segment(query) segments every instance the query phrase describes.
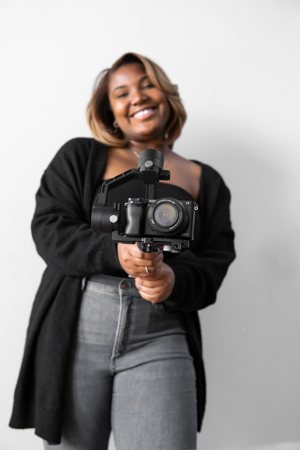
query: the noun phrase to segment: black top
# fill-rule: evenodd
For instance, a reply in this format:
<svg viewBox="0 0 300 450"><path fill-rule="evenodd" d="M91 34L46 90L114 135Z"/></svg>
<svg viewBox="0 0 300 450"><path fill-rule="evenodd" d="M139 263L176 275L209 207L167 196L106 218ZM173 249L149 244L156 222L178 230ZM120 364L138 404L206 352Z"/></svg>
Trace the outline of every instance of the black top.
<svg viewBox="0 0 300 450"><path fill-rule="evenodd" d="M81 278L100 273L117 275L124 274L118 260L115 244L104 234L94 232L90 225L91 209L97 188L101 182L107 159L107 147L92 139L76 138L66 143L58 152L44 173L36 197L36 207L32 223L32 234L38 252L47 265L34 301L27 332L24 354L14 398L14 403L10 426L17 428L35 427L35 433L52 443L60 443L65 385L73 333L76 326L81 299ZM197 311L213 303L229 266L235 256L233 241L234 237L229 214L230 194L220 175L209 166L202 164L201 187L198 203L201 220L201 232L195 247L172 257L168 262L175 274L175 284L172 294L164 303L166 308L175 308L183 311L186 323L187 336L197 375L198 425L200 429L205 403L205 382L202 356L200 326Z"/></svg>

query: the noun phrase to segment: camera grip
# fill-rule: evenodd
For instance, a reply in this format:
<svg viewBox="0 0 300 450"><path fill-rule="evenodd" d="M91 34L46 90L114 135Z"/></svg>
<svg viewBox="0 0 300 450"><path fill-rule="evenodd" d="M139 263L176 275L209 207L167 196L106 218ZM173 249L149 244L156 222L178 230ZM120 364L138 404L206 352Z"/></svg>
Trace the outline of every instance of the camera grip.
<svg viewBox="0 0 300 450"><path fill-rule="evenodd" d="M140 201L137 199L133 199L128 202L126 209L126 215L127 221L125 231L125 235L130 237L131 236L136 236L138 237L143 235L144 231L144 212L145 206L144 201Z"/></svg>

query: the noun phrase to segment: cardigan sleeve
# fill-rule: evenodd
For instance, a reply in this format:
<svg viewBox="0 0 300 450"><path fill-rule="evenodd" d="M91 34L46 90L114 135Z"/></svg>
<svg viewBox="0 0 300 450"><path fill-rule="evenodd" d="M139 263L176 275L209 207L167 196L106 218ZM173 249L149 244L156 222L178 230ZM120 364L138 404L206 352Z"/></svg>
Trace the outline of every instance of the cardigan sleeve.
<svg viewBox="0 0 300 450"><path fill-rule="evenodd" d="M57 270L65 275L78 276L85 276L96 273L107 273L120 270L120 265L117 256L115 246L107 234L95 233L90 226L90 218L86 212L90 210L91 205L85 206L84 201L93 201L86 194L88 182L87 177L87 168L89 157L89 149L82 139L75 139L66 143L58 152L42 176L40 187L36 195L36 206L31 226L33 238L38 252L48 265L55 266Z"/></svg>
<svg viewBox="0 0 300 450"><path fill-rule="evenodd" d="M183 311L194 311L202 309L215 302L218 290L227 272L229 266L235 258L234 239L234 232L231 225L230 212L230 192L220 175L207 165L203 175L201 198L199 204L201 228L200 235L193 248L185 251L166 262L172 267L175 274L175 283L172 295L163 303L168 307L179 309Z"/></svg>

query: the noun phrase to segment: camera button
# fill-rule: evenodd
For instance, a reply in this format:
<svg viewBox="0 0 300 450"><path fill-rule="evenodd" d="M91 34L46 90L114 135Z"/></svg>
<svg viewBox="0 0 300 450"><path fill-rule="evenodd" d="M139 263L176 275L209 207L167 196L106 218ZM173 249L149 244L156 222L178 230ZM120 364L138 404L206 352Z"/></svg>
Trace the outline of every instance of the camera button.
<svg viewBox="0 0 300 450"><path fill-rule="evenodd" d="M149 160L145 161L145 167L148 167L146 168L151 167L153 166L153 161L152 160Z"/></svg>

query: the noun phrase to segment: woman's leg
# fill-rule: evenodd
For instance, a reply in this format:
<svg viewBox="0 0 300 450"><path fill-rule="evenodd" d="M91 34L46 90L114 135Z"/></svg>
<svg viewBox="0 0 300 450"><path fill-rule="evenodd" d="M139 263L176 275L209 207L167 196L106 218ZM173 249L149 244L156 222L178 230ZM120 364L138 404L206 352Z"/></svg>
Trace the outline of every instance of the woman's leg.
<svg viewBox="0 0 300 450"><path fill-rule="evenodd" d="M54 446L44 443L45 449L50 450L107 450L111 429L111 417L112 377L110 361L118 315L119 299L114 290L110 293L110 288L89 282L83 295L77 331L75 336L65 398L64 418L61 445Z"/></svg>
<svg viewBox="0 0 300 450"><path fill-rule="evenodd" d="M107 450L109 438L111 430L110 418L111 412L111 375L99 370L90 359L90 352L85 352L84 349L78 349L73 363L71 368L72 372L69 381L66 398L61 445L55 446L44 443L45 449L58 450Z"/></svg>
<svg viewBox="0 0 300 450"><path fill-rule="evenodd" d="M123 360L116 361L117 372L114 379L112 414L112 427L117 450L196 450L197 430L196 394L194 365L187 346L185 335L172 335L160 337L132 352L131 358L127 358L128 368L126 369L125 355Z"/></svg>

